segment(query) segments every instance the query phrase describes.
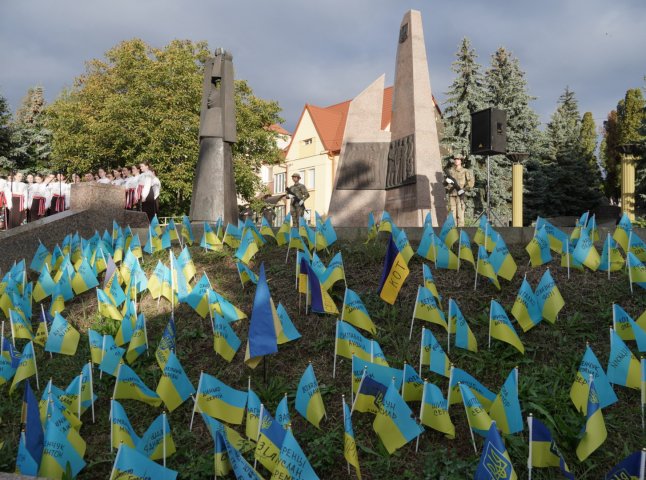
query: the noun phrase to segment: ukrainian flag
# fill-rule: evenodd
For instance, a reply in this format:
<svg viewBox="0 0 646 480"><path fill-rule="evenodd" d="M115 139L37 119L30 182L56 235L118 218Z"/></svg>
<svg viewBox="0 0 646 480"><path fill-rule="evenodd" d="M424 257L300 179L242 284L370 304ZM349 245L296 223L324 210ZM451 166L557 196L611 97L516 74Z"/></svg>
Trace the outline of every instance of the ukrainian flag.
<svg viewBox="0 0 646 480"><path fill-rule="evenodd" d="M577 456L579 461L583 461L598 448L603 444L607 436L607 432L599 401L593 381L591 381L587 409L586 423L583 432L583 436L576 449Z"/></svg>
<svg viewBox="0 0 646 480"><path fill-rule="evenodd" d="M528 419L528 423L530 434L530 465L537 468L552 467L560 467L561 474L570 480L574 480L574 476L570 471L549 430L542 422L530 416Z"/></svg>
<svg viewBox="0 0 646 480"><path fill-rule="evenodd" d="M541 312L538 306L538 301L529 283L525 277L516 297L511 313L518 322L524 332L526 332L541 322L542 318Z"/></svg>
<svg viewBox="0 0 646 480"><path fill-rule="evenodd" d="M237 448L231 444L225 432L216 432L220 442L224 443L228 457L230 463L236 478L245 478L251 480L262 480L262 477L258 473L247 461L242 455L242 452Z"/></svg>
<svg viewBox="0 0 646 480"><path fill-rule="evenodd" d="M41 272L46 264L49 264L52 256L46 247L41 243L39 243L39 246L30 264L30 269L37 272Z"/></svg>
<svg viewBox="0 0 646 480"><path fill-rule="evenodd" d="M309 291L311 311L316 313L331 314L338 314L338 310L334 302L329 294L322 286L317 274L307 262L301 262L301 269L305 269L307 273Z"/></svg>
<svg viewBox="0 0 646 480"><path fill-rule="evenodd" d="M592 271L596 271L600 264L600 257L594 246L593 241L590 237L586 229L582 229L580 237L573 252L574 259L578 262L586 266Z"/></svg>
<svg viewBox="0 0 646 480"><path fill-rule="evenodd" d="M302 216L299 220L299 226L298 230L301 237L306 239L308 244L309 250L314 250L316 243L316 237L315 233L309 226Z"/></svg>
<svg viewBox="0 0 646 480"><path fill-rule="evenodd" d="M402 373L403 377L403 381L401 391L401 395L404 401L421 401L423 394L423 386L424 382L418 374L408 363L404 362L404 365Z"/></svg>
<svg viewBox="0 0 646 480"><path fill-rule="evenodd" d="M539 229L537 228L534 236L530 242L525 248L530 257L531 266L534 267L542 265L552 260L550 249L550 242L544 226Z"/></svg>
<svg viewBox="0 0 646 480"><path fill-rule="evenodd" d="M276 234L276 240L278 245L281 246L287 244L289 239L290 228L291 218L291 214L287 214L284 221L279 228L278 232Z"/></svg>
<svg viewBox="0 0 646 480"><path fill-rule="evenodd" d="M609 480L640 480L640 476L642 476L646 470L646 451L642 449L641 451L635 451L615 466L614 466L612 470L606 474L605 478Z"/></svg>
<svg viewBox="0 0 646 480"><path fill-rule="evenodd" d="M544 219L539 216L536 221L535 228L537 231L543 228L547 234L551 250L558 253L562 252L565 247L565 245L568 241L568 236L562 231L556 227L548 221Z"/></svg>
<svg viewBox="0 0 646 480"><path fill-rule="evenodd" d="M125 411L121 403L113 399L111 401L110 417L111 429L111 442L112 448L119 448L120 444L122 443L132 448L136 448L136 445L139 443L140 439L133 428Z"/></svg>
<svg viewBox="0 0 646 480"><path fill-rule="evenodd" d="M330 290L335 283L341 280L345 280L345 273L342 255L339 251L332 259L325 270L325 272L320 276L322 285L325 290Z"/></svg>
<svg viewBox="0 0 646 480"><path fill-rule="evenodd" d="M542 317L552 323L556 321L558 314L563 307L565 303L555 282L548 268L544 273L536 289L535 293L540 311L541 311Z"/></svg>
<svg viewBox="0 0 646 480"><path fill-rule="evenodd" d="M261 404L260 411L260 418L259 433L256 446L254 453L254 457L266 468L273 473L279 462L280 451L283 445L287 432L271 415Z"/></svg>
<svg viewBox="0 0 646 480"><path fill-rule="evenodd" d="M480 460L477 467L474 480L517 480L517 476L513 468L510 458L503 441L498 432L495 422L492 423L486 434L486 438Z"/></svg>
<svg viewBox="0 0 646 480"><path fill-rule="evenodd" d="M594 377L595 384L601 407L604 408L617 402L618 399L603 368L592 350L588 344L570 391L570 397L575 407L585 415L587 412L587 404L589 393L589 385L588 380L590 375Z"/></svg>
<svg viewBox="0 0 646 480"><path fill-rule="evenodd" d="M298 228L292 227L289 234L289 242L288 247L289 249L293 248L304 251L307 250L304 243Z"/></svg>
<svg viewBox="0 0 646 480"><path fill-rule="evenodd" d="M291 422L288 406L287 394L286 392L284 396L277 406L275 416L278 422L286 429Z"/></svg>
<svg viewBox="0 0 646 480"><path fill-rule="evenodd" d="M430 329L423 328L422 331L420 353L420 372L422 365L429 365L429 370L448 378L450 375L450 362L448 357L435 337Z"/></svg>
<svg viewBox="0 0 646 480"><path fill-rule="evenodd" d="M193 288L189 294L184 300L191 307L204 319L209 314L209 296L210 284L207 276L204 273L203 275Z"/></svg>
<svg viewBox="0 0 646 480"><path fill-rule="evenodd" d="M422 424L432 428L444 434L449 439L455 439L455 427L452 422L448 410L448 402L443 396L441 391L437 386L430 382L425 381L420 414L420 420Z"/></svg>
<svg viewBox="0 0 646 480"><path fill-rule="evenodd" d="M441 269L458 270L458 258L453 251L448 248L443 242L439 241L436 245L436 253L435 264L436 268Z"/></svg>
<svg viewBox="0 0 646 480"><path fill-rule="evenodd" d="M208 297L211 310L223 316L228 322L233 322L247 318L247 315L214 290L208 289Z"/></svg>
<svg viewBox="0 0 646 480"><path fill-rule="evenodd" d="M247 392L236 390L230 387L216 378L203 372L201 374L196 397L195 410L208 415L214 418L230 423L238 425L242 423L247 399Z"/></svg>
<svg viewBox="0 0 646 480"><path fill-rule="evenodd" d="M189 218L185 214L182 218L181 236L188 245L193 245L194 241L194 236L191 223Z"/></svg>
<svg viewBox="0 0 646 480"><path fill-rule="evenodd" d="M628 267L631 286L633 283L643 288L646 288L646 268L632 252L628 252L626 258L626 263Z"/></svg>
<svg viewBox="0 0 646 480"><path fill-rule="evenodd" d="M163 459L165 454L166 458L176 452L176 448L171 433L170 426L166 415L164 412L155 419L137 443L136 449L152 460L156 460Z"/></svg>
<svg viewBox="0 0 646 480"><path fill-rule="evenodd" d="M239 259L245 264L249 265L248 264L251 259L258 251L258 246L255 241L254 237L250 229L245 229L245 232L243 236L239 246L234 256Z"/></svg>
<svg viewBox="0 0 646 480"><path fill-rule="evenodd" d="M148 342L147 338L145 316L141 312L137 318L130 342L126 354L126 360L131 364L143 353L148 349Z"/></svg>
<svg viewBox="0 0 646 480"><path fill-rule="evenodd" d="M566 268L574 268L581 271L585 270L583 264L577 260L574 256L574 252L576 248L576 243L579 240L574 240L574 243L568 240L564 245L561 253L561 257L560 266Z"/></svg>
<svg viewBox="0 0 646 480"><path fill-rule="evenodd" d="M453 217L453 212L449 212L440 232L439 237L442 242L449 248L458 240L459 236L454 216Z"/></svg>
<svg viewBox="0 0 646 480"><path fill-rule="evenodd" d="M155 356L159 366L162 372L171 353L175 351L176 339L176 330L173 316L171 315L156 349Z"/></svg>
<svg viewBox="0 0 646 480"><path fill-rule="evenodd" d="M634 322L631 316L619 305L613 303L612 308L613 327L622 340L635 340L635 333L630 322Z"/></svg>
<svg viewBox="0 0 646 480"><path fill-rule="evenodd" d="M96 290L97 294L98 307L98 311L102 316L116 320L120 321L123 320L123 316L116 306L112 301L108 295L101 289L97 288Z"/></svg>
<svg viewBox="0 0 646 480"><path fill-rule="evenodd" d="M36 284L33 291L33 298L35 302L40 302L44 299L52 294L56 285L51 276L48 268L44 268L40 273L39 279Z"/></svg>
<svg viewBox="0 0 646 480"><path fill-rule="evenodd" d="M272 476L277 479L294 480L317 480L319 479L301 448L294 437L290 428L286 432L280 452L279 459Z"/></svg>
<svg viewBox="0 0 646 480"><path fill-rule="evenodd" d="M149 405L156 407L160 406L162 401L158 394L149 388L130 367L122 363L118 368L113 399L132 399L141 401Z"/></svg>
<svg viewBox="0 0 646 480"><path fill-rule="evenodd" d="M171 287L171 273L169 268L164 265L161 261L159 261L148 281L148 289L155 300L162 296L166 298L170 301L174 293Z"/></svg>
<svg viewBox="0 0 646 480"><path fill-rule="evenodd" d="M300 380L297 388L295 406L296 410L305 418L316 427L320 428L320 421L326 414L319 386L311 362L303 374Z"/></svg>
<svg viewBox="0 0 646 480"><path fill-rule="evenodd" d="M353 430L350 409L345 401L343 397L343 408L344 430L344 457L348 463L354 467L358 479L361 480L361 474L355 438Z"/></svg>
<svg viewBox="0 0 646 480"><path fill-rule="evenodd" d="M469 426L474 432L486 438L488 431L492 424L492 420L469 387L461 383L458 383L466 413Z"/></svg>
<svg viewBox="0 0 646 480"><path fill-rule="evenodd" d="M459 403L462 399L460 388L458 384L461 383L469 387L472 392L477 398L480 403L487 409L491 408L492 403L495 399L496 395L484 386L472 376L463 370L452 366L450 374L448 399L449 405Z"/></svg>
<svg viewBox="0 0 646 480"><path fill-rule="evenodd" d="M302 337L291 320L287 312L280 302L277 308L276 307L276 312L280 321L281 326L282 330L279 335L277 341L279 345L293 341L297 340Z"/></svg>
<svg viewBox="0 0 646 480"><path fill-rule="evenodd" d="M317 211L316 216L316 250L318 251L326 248L333 244L337 241L337 236L331 221L331 218L327 218L323 223Z"/></svg>
<svg viewBox="0 0 646 480"><path fill-rule="evenodd" d="M223 249L223 244L216 234L213 230L209 223L205 222L203 228L204 232L200 242L200 247L209 250L214 251L218 251Z"/></svg>
<svg viewBox="0 0 646 480"><path fill-rule="evenodd" d="M415 253L412 248L406 234L403 229L398 231L395 237L395 243L398 250L401 254L406 264L408 264L409 260L413 257ZM395 235L395 232L392 233Z"/></svg>
<svg viewBox="0 0 646 480"><path fill-rule="evenodd" d="M366 244L377 237L378 233L377 228L377 226L375 222L374 216L372 212L370 212L368 218L368 233L367 237Z"/></svg>
<svg viewBox="0 0 646 480"><path fill-rule="evenodd" d="M103 345L103 337L98 333L91 329L88 329L88 338L92 362L97 365L101 363L101 361L103 354L102 343Z"/></svg>
<svg viewBox="0 0 646 480"><path fill-rule="evenodd" d="M24 347L22 353L19 358L20 360L16 367L12 384L9 390L9 395L13 392L18 384L22 381L34 375L37 375L36 359L33 344L33 342L29 342Z"/></svg>
<svg viewBox="0 0 646 480"><path fill-rule="evenodd" d="M516 433L523 430L523 422L518 394L518 369L514 368L508 376L499 393L496 397L489 412L492 419L495 420L502 433L507 435Z"/></svg>
<svg viewBox="0 0 646 480"><path fill-rule="evenodd" d="M388 452L391 454L417 437L424 431L423 427L416 422L414 414L399 394L394 382L390 382L387 390L382 400L379 404L379 408L373 423L373 428L381 440Z"/></svg>
<svg viewBox="0 0 646 480"><path fill-rule="evenodd" d="M241 282L243 286L250 282L257 285L258 279L257 275L247 266L243 263L238 261L236 264L237 269Z"/></svg>
<svg viewBox="0 0 646 480"><path fill-rule="evenodd" d="M44 351L74 356L76 352L80 338L80 333L57 312L50 329Z"/></svg>
<svg viewBox="0 0 646 480"><path fill-rule="evenodd" d="M20 310L18 311L11 309L9 311L9 316L11 327L11 332L14 339L18 338L30 340L34 340L34 336L32 332L32 326L30 322L26 319L24 314Z"/></svg>
<svg viewBox="0 0 646 480"><path fill-rule="evenodd" d="M115 343L114 338L110 335L103 335L102 354L102 358L99 367L100 370L110 375L116 376L120 363L125 352L125 349L118 347Z"/></svg>
<svg viewBox="0 0 646 480"><path fill-rule="evenodd" d="M126 478L133 480L142 480L154 478L156 480L175 480L177 477L177 472L162 466L149 459L145 455L126 445L121 445L117 453L110 478L110 480L116 480Z"/></svg>
<svg viewBox="0 0 646 480"><path fill-rule="evenodd" d="M99 283L92 268L88 262L84 257L82 261L73 277L71 284L74 291L77 295L89 290L99 285Z"/></svg>
<svg viewBox="0 0 646 480"><path fill-rule="evenodd" d="M496 233L497 237L496 241L496 245L489 257L489 261L493 267L496 274L501 277L509 281L511 281L517 270L517 266L502 237Z"/></svg>
<svg viewBox="0 0 646 480"><path fill-rule="evenodd" d="M245 425L245 433L248 438L254 441L258 441L261 402L258 396L251 388L250 382L250 378L249 376L248 397L246 410L247 410Z"/></svg>
<svg viewBox="0 0 646 480"><path fill-rule="evenodd" d="M617 247L617 242L608 234L604 244L601 256L600 263L598 270L606 272L609 271L611 272L620 270L624 267L625 261Z"/></svg>
<svg viewBox="0 0 646 480"><path fill-rule="evenodd" d="M460 230L459 243L459 259L464 260L470 263L475 266L475 259L474 259L470 241L467 232Z"/></svg>
<svg viewBox="0 0 646 480"><path fill-rule="evenodd" d="M337 322L335 348L335 354L350 359L355 355L359 358L366 361L372 361L372 353L371 355L372 345L371 340L367 339L359 332L349 324L342 320Z"/></svg>
<svg viewBox="0 0 646 480"><path fill-rule="evenodd" d="M455 335L455 345L460 348L475 352L479 351L476 338L469 326L458 305L453 299L449 299L449 319L451 327Z"/></svg>
<svg viewBox="0 0 646 480"><path fill-rule="evenodd" d="M525 352L524 346L508 317L503 307L499 303L494 300L491 300L490 309L490 318L489 331L490 337L503 341L512 345L524 354Z"/></svg>
<svg viewBox="0 0 646 480"><path fill-rule="evenodd" d="M217 353L230 363L238 350L241 344L240 340L235 333L228 321L216 313L213 320L214 322L213 330L214 338L214 351Z"/></svg>
<svg viewBox="0 0 646 480"><path fill-rule="evenodd" d="M341 319L359 328L361 328L373 334L376 334L377 330L367 310L358 294L352 290L346 288L344 298L341 316Z"/></svg>
<svg viewBox="0 0 646 480"><path fill-rule="evenodd" d="M493 267L489 261L488 256L486 250L483 246L479 246L478 255L476 269L477 273L487 278L495 285L498 290L501 288L496 274Z"/></svg>
<svg viewBox="0 0 646 480"><path fill-rule="evenodd" d="M613 239L621 246L624 252L628 252L628 248L629 238L633 228L632 224L628 216L625 212L621 218L617 226L613 235Z"/></svg>
<svg viewBox="0 0 646 480"><path fill-rule="evenodd" d="M352 410L375 413L375 400L383 395L388 387L387 386L394 380L396 389L400 389L403 381L402 370L361 360L355 355L352 356L352 371L353 391L356 395L353 403Z"/></svg>
<svg viewBox="0 0 646 480"><path fill-rule="evenodd" d="M53 410L50 417L46 423L44 437L44 448L38 475L43 477L54 478L62 478L69 465L73 478L87 465L83 459L87 445L74 428L69 429L59 428L60 423L57 418L61 415L55 410Z"/></svg>
<svg viewBox="0 0 646 480"><path fill-rule="evenodd" d="M424 285L433 295L437 300L439 304L441 302L442 298L437 289L430 267L424 263L423 266L423 277Z"/></svg>
<svg viewBox="0 0 646 480"><path fill-rule="evenodd" d="M271 225L269 223L265 217L263 217L261 223L260 233L264 236L274 238L276 241L276 237L273 230Z"/></svg>
<svg viewBox="0 0 646 480"><path fill-rule="evenodd" d="M182 271L187 281L191 281L195 277L196 273L196 269L189 250L186 246L185 246L180 254L177 258L177 262L178 266Z"/></svg>
<svg viewBox="0 0 646 480"><path fill-rule="evenodd" d="M611 383L639 390L641 389L640 378L640 364L627 346L615 331L611 328L611 337L610 354L608 362L607 372L608 378Z"/></svg>
<svg viewBox="0 0 646 480"><path fill-rule="evenodd" d="M392 234L392 230L393 222L390 215L387 211L383 210L382 214L378 229L378 232L391 232Z"/></svg>
<svg viewBox="0 0 646 480"><path fill-rule="evenodd" d="M430 226L425 227L418 249L416 253L420 256L428 260L435 262L437 258L437 252L438 248L437 245L441 243L434 233L433 227L429 225Z"/></svg>
<svg viewBox="0 0 646 480"><path fill-rule="evenodd" d="M424 320L433 323L437 324L447 329L446 319L444 314L437 304L431 291L422 286L418 286L418 291L413 314L413 318Z"/></svg>

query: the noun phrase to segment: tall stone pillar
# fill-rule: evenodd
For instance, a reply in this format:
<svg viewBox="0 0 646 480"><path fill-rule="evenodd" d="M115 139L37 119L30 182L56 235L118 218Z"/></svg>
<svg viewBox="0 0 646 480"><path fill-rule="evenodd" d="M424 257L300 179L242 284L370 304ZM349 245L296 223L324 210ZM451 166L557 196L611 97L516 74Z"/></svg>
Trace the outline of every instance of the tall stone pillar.
<svg viewBox="0 0 646 480"><path fill-rule="evenodd" d="M217 49L214 56L206 61L205 66L199 137L200 143L199 155L194 178L190 215L190 220L194 222L201 221L214 222L221 217L225 224L229 223L236 224L238 215L235 182L233 174L232 146L237 140L234 95L234 77L232 56L222 49Z"/></svg>
<svg viewBox="0 0 646 480"><path fill-rule="evenodd" d="M396 64L391 129L391 141L386 178L386 199L385 208L391 215L396 224L403 227L422 227L426 213L430 212L434 225L440 225L446 218L447 210L438 134L424 39L421 15L419 11L411 10L405 14L400 26Z"/></svg>
<svg viewBox="0 0 646 480"><path fill-rule="evenodd" d="M638 157L637 155L630 153L621 153L621 203L622 213L627 214L631 221L633 221L635 217L635 168Z"/></svg>
<svg viewBox="0 0 646 480"><path fill-rule="evenodd" d="M519 162L512 165L512 227L523 227L523 167Z"/></svg>

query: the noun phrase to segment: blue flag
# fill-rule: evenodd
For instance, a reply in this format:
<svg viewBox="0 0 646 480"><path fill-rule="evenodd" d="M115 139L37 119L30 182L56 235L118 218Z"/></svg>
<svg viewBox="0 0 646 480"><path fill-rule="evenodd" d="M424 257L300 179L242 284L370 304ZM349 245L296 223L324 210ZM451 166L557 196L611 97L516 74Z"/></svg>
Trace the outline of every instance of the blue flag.
<svg viewBox="0 0 646 480"><path fill-rule="evenodd" d="M492 423L485 440L480 460L477 467L474 480L514 480L517 478L512 465L504 443L497 430L495 422Z"/></svg>

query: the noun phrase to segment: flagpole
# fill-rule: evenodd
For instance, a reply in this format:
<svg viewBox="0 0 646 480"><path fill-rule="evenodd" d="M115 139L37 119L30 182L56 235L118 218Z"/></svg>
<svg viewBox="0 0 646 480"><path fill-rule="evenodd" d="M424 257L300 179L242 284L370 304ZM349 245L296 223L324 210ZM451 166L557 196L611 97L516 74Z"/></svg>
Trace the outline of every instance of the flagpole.
<svg viewBox="0 0 646 480"><path fill-rule="evenodd" d="M402 378L403 378L401 390L401 395L403 399L404 397L404 390L406 382L405 375L405 368L408 362L404 361L404 364L402 368Z"/></svg>
<svg viewBox="0 0 646 480"><path fill-rule="evenodd" d="M80 421L81 413L81 409L82 391L83 377L83 373L81 370L80 379L78 392L77 411L77 417Z"/></svg>
<svg viewBox="0 0 646 480"><path fill-rule="evenodd" d="M488 338L488 348L490 351L491 343L491 335L492 311L492 306L493 298L490 303L490 312L489 319Z"/></svg>
<svg viewBox="0 0 646 480"><path fill-rule="evenodd" d="M532 444L533 430L533 415L534 414L530 413L527 419L529 432L529 450L527 463L528 473L528 480L531 480L532 476L532 460L533 448Z"/></svg>
<svg viewBox="0 0 646 480"><path fill-rule="evenodd" d="M629 280L631 296L633 294L632 275L632 271L628 261L629 257L630 256L628 256L630 252L628 251L626 254L626 264L628 271Z"/></svg>
<svg viewBox="0 0 646 480"><path fill-rule="evenodd" d="M41 311L44 324L45 332L48 338L49 335L47 323L47 319L45 315L44 308L43 304L41 302ZM50 358L51 360L53 357L53 356L52 352L49 352Z"/></svg>
<svg viewBox="0 0 646 480"><path fill-rule="evenodd" d="M166 468L166 455L167 457L166 448L166 424L167 420L166 417L166 413L165 410L162 414L163 418L162 423L162 428L163 456L163 467Z"/></svg>
<svg viewBox="0 0 646 480"><path fill-rule="evenodd" d="M640 467L640 480L644 480L646 472L646 449L642 448L641 454Z"/></svg>
<svg viewBox="0 0 646 480"><path fill-rule="evenodd" d="M120 455L122 451L123 441L121 441L113 466L111 473L109 478L114 478L114 474L116 470L116 466L118 462Z"/></svg>
<svg viewBox="0 0 646 480"><path fill-rule="evenodd" d="M608 231L607 236L607 250L606 248L607 254L607 260L608 276L608 280L610 280L611 260L611 255L610 238L610 234Z"/></svg>
<svg viewBox="0 0 646 480"><path fill-rule="evenodd" d="M192 431L192 428L195 414L197 406L197 395L199 395L200 390L203 377L203 371L201 371L200 376L200 378L198 382L198 387L196 391L196 394L194 398L194 405L192 413L190 425L189 430Z"/></svg>
<svg viewBox="0 0 646 480"><path fill-rule="evenodd" d="M427 380L424 380L422 399L421 401L419 418L421 423L422 421L425 404ZM416 454L418 452L419 444L419 439L421 435L418 435L416 441L416 445L415 450Z"/></svg>
<svg viewBox="0 0 646 480"><path fill-rule="evenodd" d="M422 327L422 332L420 344L420 352L419 369L419 373L420 377L422 376L423 360L424 339L425 333L425 327ZM429 359L429 364L430 362L430 358ZM430 356L430 352L429 355Z"/></svg>
<svg viewBox="0 0 646 480"><path fill-rule="evenodd" d="M641 375L642 379L641 384L641 401L642 427L642 431L644 431L645 425L644 415L646 402L646 381L642 380L646 377L646 357L641 356ZM642 453L642 460L644 458Z"/></svg>
<svg viewBox="0 0 646 480"><path fill-rule="evenodd" d="M451 312L452 298L449 298L448 307L448 315L447 336L447 354L450 353L450 347L451 343L450 339L451 331Z"/></svg>
<svg viewBox="0 0 646 480"><path fill-rule="evenodd" d="M113 397L110 401L110 411L109 415L110 427L110 453L112 453L113 449L113 427L114 429L113 420L113 405L115 401Z"/></svg>
<svg viewBox="0 0 646 480"><path fill-rule="evenodd" d="M613 301L612 306L612 326L615 330L617 329L616 322L616 315L615 308L615 304Z"/></svg>
<svg viewBox="0 0 646 480"><path fill-rule="evenodd" d="M411 324L409 336L409 340L412 339L412 334L415 316L416 314L417 305L419 296L420 288L422 287L418 286L417 296L416 296L414 308L412 317L411 322Z"/></svg>
<svg viewBox="0 0 646 480"><path fill-rule="evenodd" d="M477 454L477 448L473 431L469 422L469 429L471 436L472 442L474 449L475 454ZM465 413L467 417L467 419L469 418L469 414L466 403L465 403L463 398L463 404L465 409ZM462 383L460 382L459 381L458 386ZM486 236L485 238L485 243L486 241Z"/></svg>
<svg viewBox="0 0 646 480"><path fill-rule="evenodd" d="M474 287L474 291L478 290L477 289L478 272L480 260L480 251L478 247L478 254L476 263L475 274Z"/></svg>
<svg viewBox="0 0 646 480"><path fill-rule="evenodd" d="M338 350L338 337L339 325L339 321L338 319L336 323L335 338L334 350L333 371L333 378L335 378L336 366L336 358Z"/></svg>
<svg viewBox="0 0 646 480"><path fill-rule="evenodd" d="M37 390L40 390L39 385L38 371L37 366L36 357L36 353L34 348L33 341L30 341L31 344L34 357L34 365L36 380L37 386Z"/></svg>
<svg viewBox="0 0 646 480"><path fill-rule="evenodd" d="M447 413L450 408L450 396L452 383L453 377L454 366L452 363L450 366L449 382L447 392Z"/></svg>
<svg viewBox="0 0 646 480"><path fill-rule="evenodd" d="M112 398L115 399L116 397L117 386L118 386L120 372L122 364L122 361L120 361L117 368L117 373L115 381L115 386L114 386Z"/></svg>
<svg viewBox="0 0 646 480"><path fill-rule="evenodd" d="M358 396L361 390L361 387L366 376L367 372L367 366L364 366L364 367L360 383L358 389L357 394L358 395L354 396L353 388L351 391L353 396L353 401L351 409L351 413L353 412L356 405L356 401L358 400Z"/></svg>
<svg viewBox="0 0 646 480"><path fill-rule="evenodd" d="M94 405L93 378L93 367L91 359L88 363L89 367L90 385L90 398L91 404L92 420L94 424L95 422L95 410Z"/></svg>
<svg viewBox="0 0 646 480"><path fill-rule="evenodd" d="M259 417L257 434L256 439L256 443L258 440L260 435L264 413L264 406L261 402L260 406ZM257 463L257 458L254 454L254 469L256 469ZM249 386L250 384L250 376L249 378Z"/></svg>
<svg viewBox="0 0 646 480"><path fill-rule="evenodd" d="M13 346L15 349L15 337L13 320L12 311L10 308L9 312L9 316L10 324L12 339Z"/></svg>
<svg viewBox="0 0 646 480"><path fill-rule="evenodd" d="M103 371L100 367L100 365L103 361L105 355L106 343L106 337L104 334L103 339L103 340L101 352L101 361L99 365L100 375L100 379L102 379L102 375Z"/></svg>
<svg viewBox="0 0 646 480"><path fill-rule="evenodd" d="M4 349L3 350L4 344L4 331L5 323L4 319L1 323L0 334L0 357L3 353Z"/></svg>
<svg viewBox="0 0 646 480"><path fill-rule="evenodd" d="M461 239L462 229L459 230L458 247L458 257L457 272L459 272L461 263L461 254L460 256L461 250L461 245L460 241Z"/></svg>
<svg viewBox="0 0 646 480"><path fill-rule="evenodd" d="M169 250L171 277L171 310L174 315L174 305L175 307L174 300L175 295L174 274L174 264L172 248Z"/></svg>

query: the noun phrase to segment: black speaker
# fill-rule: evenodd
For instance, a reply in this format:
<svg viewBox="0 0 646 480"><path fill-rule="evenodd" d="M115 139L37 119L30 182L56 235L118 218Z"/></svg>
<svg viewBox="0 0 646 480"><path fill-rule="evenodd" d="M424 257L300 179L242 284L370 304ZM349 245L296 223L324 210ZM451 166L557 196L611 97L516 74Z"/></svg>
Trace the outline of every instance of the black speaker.
<svg viewBox="0 0 646 480"><path fill-rule="evenodd" d="M506 131L507 123L507 115L505 111L493 108L489 108L471 114L471 154L476 155L486 155L505 154L507 145Z"/></svg>

